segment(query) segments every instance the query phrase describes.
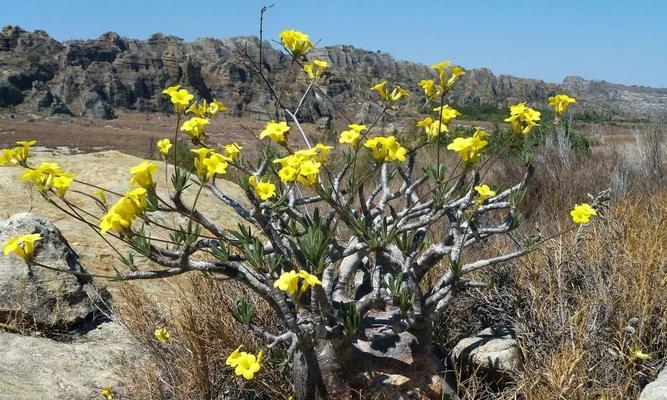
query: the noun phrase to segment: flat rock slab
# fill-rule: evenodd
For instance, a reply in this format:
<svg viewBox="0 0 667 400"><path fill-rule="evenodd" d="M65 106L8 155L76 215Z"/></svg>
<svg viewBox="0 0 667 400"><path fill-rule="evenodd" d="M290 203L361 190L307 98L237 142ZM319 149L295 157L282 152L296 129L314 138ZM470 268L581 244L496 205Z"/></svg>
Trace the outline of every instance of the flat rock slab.
<svg viewBox="0 0 667 400"><path fill-rule="evenodd" d="M66 343L40 337L30 337L12 333L0 332L0 400L54 400L59 399L78 400L99 398L99 394L104 386L109 385L117 392L121 390L121 378L117 373L126 362L139 356L130 336L117 322L103 323L92 331L73 342Z"/></svg>

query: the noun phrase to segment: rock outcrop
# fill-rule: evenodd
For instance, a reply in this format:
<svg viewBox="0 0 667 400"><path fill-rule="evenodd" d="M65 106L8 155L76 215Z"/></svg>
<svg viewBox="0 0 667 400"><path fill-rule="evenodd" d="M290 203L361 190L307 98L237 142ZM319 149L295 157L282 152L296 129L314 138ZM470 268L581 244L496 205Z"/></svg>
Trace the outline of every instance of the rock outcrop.
<svg viewBox="0 0 667 400"><path fill-rule="evenodd" d="M105 33L96 39L59 42L51 38L43 31L27 32L16 26L6 26L0 35L0 107L13 107L46 114L71 114L95 118L113 118L116 110L131 110L143 112L170 111L170 106L159 92L168 85L181 84L205 99L216 98L225 102L234 115L263 119L271 119L275 106L269 91L260 77L254 71L262 47L262 69L271 81L280 82L288 72L301 76L296 83L288 85L284 99L288 104L297 102L307 83L299 67L289 70L290 58L266 42L260 43L257 37L238 37L219 40L210 38L187 42L173 36L155 34L146 40L124 38L113 32ZM505 108L511 102L522 100L529 101L538 107L545 107L548 97L558 91L570 93L579 99L578 110L606 117L647 118L663 112L667 106L667 90L616 85L601 81L588 81L581 78L567 78L561 85L503 75L495 76L487 69L473 69L462 78L448 100L455 105L479 105ZM415 94L406 101L415 105L422 104L421 90L417 84L419 80L435 76L426 65L397 60L387 53L367 51L343 44L315 49L310 57L326 60L331 66L320 80L320 89L333 99L333 104L317 91L303 106L299 117L305 121L313 122L334 119L334 109L342 110L364 123L373 104L369 87L383 79L408 88Z"/></svg>
<svg viewBox="0 0 667 400"><path fill-rule="evenodd" d="M39 217L26 213L21 213L13 216L5 221L0 221L0 243L4 243L13 236L34 233L41 234L42 239L35 244L35 262L70 273L60 272L34 265L30 267L20 258L12 254L0 257L0 322L10 324L32 327L42 331L60 330L76 327L77 325L93 321L104 308L109 294L94 283L78 260L78 256L53 224Z"/></svg>

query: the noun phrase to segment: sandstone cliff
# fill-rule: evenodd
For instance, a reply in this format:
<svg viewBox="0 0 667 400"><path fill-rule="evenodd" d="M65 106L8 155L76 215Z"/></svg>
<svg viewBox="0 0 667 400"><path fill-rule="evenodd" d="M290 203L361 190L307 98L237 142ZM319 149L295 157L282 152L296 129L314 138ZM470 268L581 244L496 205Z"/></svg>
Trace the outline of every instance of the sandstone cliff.
<svg viewBox="0 0 667 400"><path fill-rule="evenodd" d="M56 41L43 31L27 32L16 26L6 26L0 34L0 107L13 107L19 112L29 112L49 115L64 114L97 118L114 118L114 110L132 110L142 112L169 111L169 105L159 93L166 86L177 83L189 88L204 98L218 98L226 103L234 115L265 119L272 117L274 105L265 85L253 70L258 59L260 44L257 37L237 37L220 40L208 38L187 42L173 36L155 34L146 41L124 38L111 31L91 40ZM667 89L632 87L570 77L561 84L550 84L539 80L518 78L505 75L496 76L488 69L469 70L448 100L452 104L503 107L514 101L526 100L538 107L544 107L548 97L558 91L564 91L580 99L580 110L593 112L606 118L648 118L664 112L667 105ZM306 121L333 118L334 109L345 111L352 118L363 121L377 107L367 89L382 78L409 88L415 95L408 100L416 105L423 101L417 81L434 75L426 65L396 60L387 53L366 51L349 46L337 45L316 49L311 57L327 60L332 66L323 77L320 87L333 100L333 104L320 93L310 97L300 116ZM263 51L263 68L273 81L281 81L289 68L289 57L266 42L261 44ZM287 87L287 102L295 102L306 85L303 72L297 71L302 79Z"/></svg>

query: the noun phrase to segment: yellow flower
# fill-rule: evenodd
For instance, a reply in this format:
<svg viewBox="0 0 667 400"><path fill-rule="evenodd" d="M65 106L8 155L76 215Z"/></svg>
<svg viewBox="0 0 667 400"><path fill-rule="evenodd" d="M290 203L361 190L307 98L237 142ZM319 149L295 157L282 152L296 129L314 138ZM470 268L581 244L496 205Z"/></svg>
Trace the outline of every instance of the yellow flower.
<svg viewBox="0 0 667 400"><path fill-rule="evenodd" d="M111 230L116 232L122 234L131 226L133 219L144 211L147 205L146 197L147 193L146 189L140 187L129 191L122 197L108 211L100 220L100 232L104 234Z"/></svg>
<svg viewBox="0 0 667 400"><path fill-rule="evenodd" d="M158 166L156 164L146 161L144 161L139 164L134 166L130 170L130 174L132 174L130 181L130 183L144 188L149 189L154 186L152 175L158 170Z"/></svg>
<svg viewBox="0 0 667 400"><path fill-rule="evenodd" d="M450 71L451 75L449 78L447 82L447 87L450 88L454 85L458 78L460 76L465 74L465 71L461 68L457 66L453 66Z"/></svg>
<svg viewBox="0 0 667 400"><path fill-rule="evenodd" d="M237 366L243 352L240 352L240 349L244 346L240 346L232 352L228 357L226 360L226 365L228 366L235 367Z"/></svg>
<svg viewBox="0 0 667 400"><path fill-rule="evenodd" d="M553 106L557 115L561 115L566 112L570 104L576 103L576 99L570 97L564 94L559 94L551 97L550 96L548 100L549 104Z"/></svg>
<svg viewBox="0 0 667 400"><path fill-rule="evenodd" d="M240 150L242 150L242 147L235 143L234 143L224 146L224 148L225 152L228 158L234 159L238 158L240 155Z"/></svg>
<svg viewBox="0 0 667 400"><path fill-rule="evenodd" d="M15 162L15 158L14 151L10 149L3 149L1 154L0 155L0 165L11 164L13 164L17 162Z"/></svg>
<svg viewBox="0 0 667 400"><path fill-rule="evenodd" d="M256 178L253 174L250 181L251 186L253 186L255 193L261 201L265 201L272 197L276 196L276 186L269 181L260 180L258 183L256 180Z"/></svg>
<svg viewBox="0 0 667 400"><path fill-rule="evenodd" d="M107 204L107 200L105 192L103 189L99 189L94 192L95 197L96 195L100 201L103 205L105 205Z"/></svg>
<svg viewBox="0 0 667 400"><path fill-rule="evenodd" d="M308 63L304 65L303 69L308 75L310 79L314 80L320 77L326 68L330 67L327 62L322 60L314 60L313 63Z"/></svg>
<svg viewBox="0 0 667 400"><path fill-rule="evenodd" d="M452 108L448 104L443 106L434 108L433 111L437 112L440 117L440 119L444 124L448 125L452 120L461 115L458 111Z"/></svg>
<svg viewBox="0 0 667 400"><path fill-rule="evenodd" d="M510 122L514 132L518 134L528 135L533 128L538 125L537 122L539 122L541 113L529 107L527 107L525 101L516 105L510 107L510 116L503 121Z"/></svg>
<svg viewBox="0 0 667 400"><path fill-rule="evenodd" d="M451 62L447 60L431 66L431 68L437 71L440 81L440 86L449 89L454 85L460 75L466 74L462 68L455 66L450 67Z"/></svg>
<svg viewBox="0 0 667 400"><path fill-rule="evenodd" d="M297 179L299 171L295 168L291 166L287 165L288 166L282 167L279 171L279 176L282 182L285 183L293 182Z"/></svg>
<svg viewBox="0 0 667 400"><path fill-rule="evenodd" d="M480 140L487 136L488 136L488 132L487 132L483 129L479 127L475 127L475 131L472 136Z"/></svg>
<svg viewBox="0 0 667 400"><path fill-rule="evenodd" d="M226 170L228 162L232 160L228 157L223 156L215 152L211 152L208 157L203 160L203 164L207 167L206 168L207 179L211 179L216 174L222 175L226 174Z"/></svg>
<svg viewBox="0 0 667 400"><path fill-rule="evenodd" d="M476 162L480 155L480 151L489 143L481 138L486 137L486 132L478 129L471 137L463 138L459 137L454 139L447 147L447 149L458 153L462 160L462 161L472 163Z"/></svg>
<svg viewBox="0 0 667 400"><path fill-rule="evenodd" d="M485 184L483 184L474 187L475 191L479 194L478 203L480 204L484 203L485 200L496 195L495 191L491 190L489 186Z"/></svg>
<svg viewBox="0 0 667 400"><path fill-rule="evenodd" d="M19 141L15 143L19 146L13 150L14 161L20 165L24 165L29 157L29 151L30 147L37 143L34 139L30 141Z"/></svg>
<svg viewBox="0 0 667 400"><path fill-rule="evenodd" d="M590 204L586 203L576 204L575 205L574 209L570 212L573 222L577 224L585 224L589 223L591 216L597 216L597 212Z"/></svg>
<svg viewBox="0 0 667 400"><path fill-rule="evenodd" d="M312 43L309 38L309 36L301 32L294 30L285 30L280 33L281 44L295 57L299 56L306 53L306 52L314 47Z"/></svg>
<svg viewBox="0 0 667 400"><path fill-rule="evenodd" d="M216 115L219 112L226 112L227 108L226 107L223 103L218 101L215 98L212 103L208 106L208 114L212 116Z"/></svg>
<svg viewBox="0 0 667 400"><path fill-rule="evenodd" d="M366 125L360 124L353 124L355 123L347 125L349 126L347 127L352 130L360 133L367 130L368 129Z"/></svg>
<svg viewBox="0 0 667 400"><path fill-rule="evenodd" d="M461 114L458 111L452 108L448 104L443 106L434 108L434 111L438 112L440 119L434 119L430 117L427 117L417 122L417 125L423 128L426 134L430 138L435 138L444 132L449 132L448 124L455 118Z"/></svg>
<svg viewBox="0 0 667 400"><path fill-rule="evenodd" d="M311 80L312 80L316 79L316 75L314 69L314 64L308 63L306 64L304 64L303 68Z"/></svg>
<svg viewBox="0 0 667 400"><path fill-rule="evenodd" d="M170 338L170 332L165 328L167 327L160 327L154 331L154 335L157 341L161 343L166 343Z"/></svg>
<svg viewBox="0 0 667 400"><path fill-rule="evenodd" d="M278 280L275 281L273 286L277 288L282 291L286 292L292 295L296 295L298 291L299 275L297 272L292 270L282 273Z"/></svg>
<svg viewBox="0 0 667 400"><path fill-rule="evenodd" d="M260 134L259 139L265 139L263 138L268 137L273 141L278 144L284 144L286 141L286 137L290 128L285 120L278 123L272 120L266 124L265 128Z"/></svg>
<svg viewBox="0 0 667 400"><path fill-rule="evenodd" d="M62 175L60 176L56 176L53 180L53 186L55 189L58 196L63 197L73 181L73 177L66 175Z"/></svg>
<svg viewBox="0 0 667 400"><path fill-rule="evenodd" d="M396 85L394 89L390 93L386 88L387 81L383 81L371 87L371 90L377 91L384 102L389 103L395 103L403 97L411 95L410 93L399 85Z"/></svg>
<svg viewBox="0 0 667 400"><path fill-rule="evenodd" d="M205 117L208 109L208 105L206 100L204 100L200 105L196 102L192 103L190 106L186 111L186 113L191 113L195 115L197 117L201 118Z"/></svg>
<svg viewBox="0 0 667 400"><path fill-rule="evenodd" d="M202 182L204 182L208 180L207 166L204 163L204 161L212 150L210 149L202 148L200 149L193 149L190 151L197 153L198 155L193 161L195 168L197 172L197 175Z"/></svg>
<svg viewBox="0 0 667 400"><path fill-rule="evenodd" d="M297 295L299 291L303 293L310 287L317 285L321 285L322 283L317 276L311 274L304 270L297 271L288 271L283 273L274 283L274 287L286 292L293 296ZM301 284L299 290L299 283L301 279Z"/></svg>
<svg viewBox="0 0 667 400"><path fill-rule="evenodd" d="M298 182L305 186L311 186L317 183L319 174L319 170L321 166L319 162L312 160L306 160L300 164L299 174L297 178Z"/></svg>
<svg viewBox="0 0 667 400"><path fill-rule="evenodd" d="M147 199L146 201L147 189L141 187L135 188L127 192L124 197L132 201L139 213L143 211L147 206Z"/></svg>
<svg viewBox="0 0 667 400"><path fill-rule="evenodd" d="M309 287L317 285L321 285L322 283L317 276L311 274L304 270L300 270L298 273L299 277L303 279L303 281L301 285L301 292L305 292Z"/></svg>
<svg viewBox="0 0 667 400"><path fill-rule="evenodd" d="M448 59L437 64L432 65L431 68L432 69L438 72L441 84L443 84L447 81L446 76L446 71L449 66L452 63Z"/></svg>
<svg viewBox="0 0 667 400"><path fill-rule="evenodd" d="M370 138L364 143L364 147L370 149L375 160L379 163L395 161L405 161L407 152L407 149L403 147L398 143L393 135L386 137L381 136Z"/></svg>
<svg viewBox="0 0 667 400"><path fill-rule="evenodd" d="M325 162L328 158L329 151L333 149L333 146L330 146L319 143L317 143L314 148L313 146L314 155L314 159L318 161L319 162Z"/></svg>
<svg viewBox="0 0 667 400"><path fill-rule="evenodd" d="M235 358L233 362L235 365L235 374L238 376L243 376L243 378L249 380L253 379L255 374L260 370L263 356L263 351L260 351L256 357L252 354L244 352L240 352Z"/></svg>
<svg viewBox="0 0 667 400"><path fill-rule="evenodd" d="M283 158L274 160L273 163L282 165L278 174L283 184L297 180L302 184L308 186L314 185L318 180L320 165L327 160L329 151L334 147L318 143L313 148L306 150L299 150L292 154Z"/></svg>
<svg viewBox="0 0 667 400"><path fill-rule="evenodd" d="M383 100L387 100L388 98L388 93L385 87L387 83L386 81L382 81L371 87L371 90L377 91L380 96Z"/></svg>
<svg viewBox="0 0 667 400"><path fill-rule="evenodd" d="M110 210L104 215L100 221L100 233L105 234L110 230L119 233L123 233L131 226L134 215L122 213L118 211L126 211L130 209L126 207L120 207L114 211ZM126 205L130 203L126 200L116 204L117 205L121 204Z"/></svg>
<svg viewBox="0 0 667 400"><path fill-rule="evenodd" d="M11 253L15 254L27 262L33 258L34 254L34 243L42 239L41 234L37 233L35 234L30 234L14 236L6 242L3 248L3 252L5 256Z"/></svg>
<svg viewBox="0 0 667 400"><path fill-rule="evenodd" d="M198 155L194 160L195 169L197 170L198 176L203 182L206 182L212 178L217 174L226 174L226 169L231 158L220 155L222 154L217 153L211 149L204 148L190 150Z"/></svg>
<svg viewBox="0 0 667 400"><path fill-rule="evenodd" d="M410 92L398 85L392 90L392 91L389 96L391 102L395 102L402 98L403 97L410 96Z"/></svg>
<svg viewBox="0 0 667 400"><path fill-rule="evenodd" d="M362 132L367 130L367 126L360 124L349 124L348 127L349 129L342 132L339 139L339 143L344 144L348 144L354 147L357 146Z"/></svg>
<svg viewBox="0 0 667 400"><path fill-rule="evenodd" d="M66 172L55 163L47 162L42 162L36 169L27 169L22 176L20 180L27 181L32 181L40 192L45 193L55 186L56 178L62 177L58 181L59 188L56 188L57 193L62 197L71 183L75 175Z"/></svg>
<svg viewBox="0 0 667 400"><path fill-rule="evenodd" d="M421 86L427 99L431 99L438 95L436 86L434 80L430 79L428 80L422 80L419 82L419 86Z"/></svg>
<svg viewBox="0 0 667 400"><path fill-rule="evenodd" d="M29 155L29 149L37 142L34 140L30 141L21 141L15 142L18 146L13 149L4 149L0 155L0 165L11 164L13 165L16 164L25 166Z"/></svg>
<svg viewBox="0 0 667 400"><path fill-rule="evenodd" d="M209 124L210 122L207 118L193 117L183 123L180 129L188 135L193 139L197 139L201 138L205 140L206 139L206 135L204 131L205 126Z"/></svg>
<svg viewBox="0 0 667 400"><path fill-rule="evenodd" d="M162 93L169 96L172 103L178 112L183 112L192 100L195 97L185 89L180 89L180 85L179 85L166 88Z"/></svg>
<svg viewBox="0 0 667 400"><path fill-rule="evenodd" d="M179 85L176 85L165 88L161 93L169 96L171 96L171 94L176 92L182 87Z"/></svg>
<svg viewBox="0 0 667 400"><path fill-rule="evenodd" d="M157 142L157 147L159 151L163 156L167 156L167 155L169 151L172 146L170 139L166 138L162 139Z"/></svg>
<svg viewBox="0 0 667 400"><path fill-rule="evenodd" d="M315 59L313 62L317 67L322 69L323 70L329 67L329 65L327 61Z"/></svg>
<svg viewBox="0 0 667 400"><path fill-rule="evenodd" d="M339 143L344 144L348 144L354 147L356 147L357 146L361 135L360 132L353 130L349 129L351 130L346 130L340 133Z"/></svg>
<svg viewBox="0 0 667 400"><path fill-rule="evenodd" d="M113 400L113 391L111 387L107 385L103 389L100 393L100 396L106 399L107 400Z"/></svg>

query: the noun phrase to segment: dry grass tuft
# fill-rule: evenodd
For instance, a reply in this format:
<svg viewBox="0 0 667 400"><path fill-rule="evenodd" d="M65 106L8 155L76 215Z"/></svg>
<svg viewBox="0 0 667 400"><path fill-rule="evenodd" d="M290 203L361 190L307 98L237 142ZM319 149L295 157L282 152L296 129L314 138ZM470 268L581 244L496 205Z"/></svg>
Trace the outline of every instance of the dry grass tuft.
<svg viewBox="0 0 667 400"><path fill-rule="evenodd" d="M247 297L256 311L258 323L263 326L279 328L267 305L255 299L241 286L233 282L217 282L194 274L160 291L160 299L146 293L139 285L132 284L123 286L118 311L122 321L149 352L149 356L139 364L127 369L125 373L130 383L126 390L131 398L154 399L202 399L233 398L237 399L286 398L292 391L282 355L279 350L268 351L246 328L234 320L229 310L234 308L237 297ZM234 376L233 371L225 365L226 357L241 344L244 350L255 353L264 348L265 360L262 370L256 379L249 382ZM163 325L172 333L169 342L161 344L154 338L154 330Z"/></svg>
<svg viewBox="0 0 667 400"><path fill-rule="evenodd" d="M522 292L528 305L517 318L516 322L523 344L527 362L516 389L517 393L528 399L584 399L596 395L605 395L609 398L635 398L643 386L654 378L667 354L667 221L667 192L653 195L642 195L617 203L603 220L591 226L576 246L571 245L572 235L564 237L547 248L520 261L516 269L517 289ZM651 360L643 360L634 356L637 350L650 354Z"/></svg>

